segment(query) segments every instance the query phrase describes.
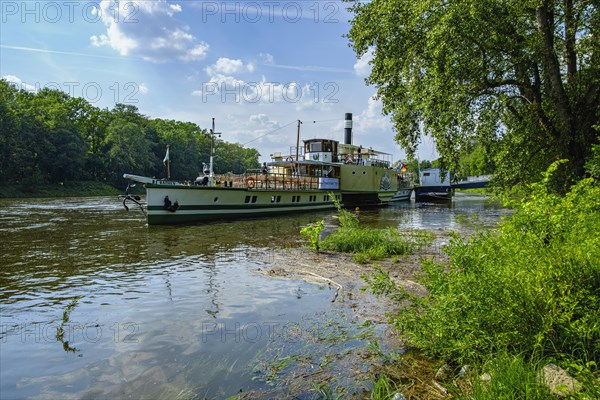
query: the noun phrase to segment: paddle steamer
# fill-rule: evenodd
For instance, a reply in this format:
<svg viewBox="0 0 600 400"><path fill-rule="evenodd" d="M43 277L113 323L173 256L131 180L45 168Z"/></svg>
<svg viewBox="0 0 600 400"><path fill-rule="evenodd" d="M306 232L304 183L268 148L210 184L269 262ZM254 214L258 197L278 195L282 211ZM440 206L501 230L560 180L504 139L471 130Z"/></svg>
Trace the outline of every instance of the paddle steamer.
<svg viewBox="0 0 600 400"><path fill-rule="evenodd" d="M381 206L390 202L398 191L397 171L391 168L392 160L391 154L352 144L352 114L347 113L345 123L345 138L344 143L329 139L306 139L301 146L298 133L297 146L290 148L289 154L274 153L271 161L260 170L254 170L239 174L213 174L214 137L215 133L213 120L211 155L210 162L201 175L192 182L171 181L128 174L124 174L124 178L145 184L146 193L146 207L148 224L169 224L218 219L224 219L282 214L303 211L334 209L334 197L347 207Z"/></svg>

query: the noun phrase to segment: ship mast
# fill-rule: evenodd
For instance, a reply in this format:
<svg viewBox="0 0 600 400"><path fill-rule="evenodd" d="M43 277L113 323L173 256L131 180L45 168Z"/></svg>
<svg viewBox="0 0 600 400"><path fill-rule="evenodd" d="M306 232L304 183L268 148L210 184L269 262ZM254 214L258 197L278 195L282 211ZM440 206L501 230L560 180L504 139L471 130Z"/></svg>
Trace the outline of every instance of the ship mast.
<svg viewBox="0 0 600 400"><path fill-rule="evenodd" d="M221 136L221 133L219 133L215 132L215 118L212 118L212 129L210 130L211 140L210 156L209 171L209 179L212 187L213 181L214 172L213 174L214 149L214 136L217 135Z"/></svg>
<svg viewBox="0 0 600 400"><path fill-rule="evenodd" d="M296 153L296 174L299 180L300 171L299 154L300 133L300 125L302 124L302 120L298 120L297 130L297 134Z"/></svg>

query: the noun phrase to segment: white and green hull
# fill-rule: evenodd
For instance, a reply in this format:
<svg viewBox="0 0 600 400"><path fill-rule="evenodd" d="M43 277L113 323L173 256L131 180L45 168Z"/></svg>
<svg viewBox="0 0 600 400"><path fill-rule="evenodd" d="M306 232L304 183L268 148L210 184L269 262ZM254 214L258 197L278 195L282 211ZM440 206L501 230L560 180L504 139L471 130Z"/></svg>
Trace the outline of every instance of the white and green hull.
<svg viewBox="0 0 600 400"><path fill-rule="evenodd" d="M334 208L334 204L327 191L262 190L258 189L213 187L183 186L172 186L157 184L146 184L148 224L153 225L192 222L208 220L241 218L265 216L296 212L326 210ZM176 210L170 212L165 205L165 200L167 196L172 203L177 202L178 206ZM340 191L332 191L337 195Z"/></svg>

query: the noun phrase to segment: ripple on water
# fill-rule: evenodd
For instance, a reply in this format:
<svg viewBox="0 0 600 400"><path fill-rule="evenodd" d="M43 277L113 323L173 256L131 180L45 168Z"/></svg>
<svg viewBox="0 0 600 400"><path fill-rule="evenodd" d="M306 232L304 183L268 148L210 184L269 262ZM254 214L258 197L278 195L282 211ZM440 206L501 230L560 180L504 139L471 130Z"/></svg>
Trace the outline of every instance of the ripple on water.
<svg viewBox="0 0 600 400"><path fill-rule="evenodd" d="M350 339L344 344L333 341L336 336L351 338L358 329L350 317L336 317L329 289L297 281L282 281L251 274L252 269L269 267L269 253L275 247L299 242L299 228L321 217L332 221L332 212L253 220L171 227L147 227L141 213L126 213L117 198L92 198L86 199L0 200L0 241L3 251L3 267L0 271L1 324L0 391L6 398L175 398L179 395L223 398L244 391L269 388L265 374L270 360L284 358L299 360L290 368L318 368L320 360L329 364L349 346L361 345L361 339ZM421 228L463 226L477 213L484 222L496 220L504 213L469 200L469 204L439 209L409 203L401 207L361 212L362 223L371 225ZM336 382L345 385L354 378L347 365L336 372ZM64 331L61 341L56 335L59 325Z"/></svg>

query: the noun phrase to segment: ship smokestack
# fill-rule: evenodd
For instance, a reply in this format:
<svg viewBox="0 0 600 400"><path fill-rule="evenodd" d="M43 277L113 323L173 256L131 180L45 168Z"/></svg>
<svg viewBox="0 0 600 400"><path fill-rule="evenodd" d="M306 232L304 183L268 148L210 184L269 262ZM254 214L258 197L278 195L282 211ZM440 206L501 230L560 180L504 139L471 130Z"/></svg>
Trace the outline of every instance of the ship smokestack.
<svg viewBox="0 0 600 400"><path fill-rule="evenodd" d="M352 113L346 113L345 116L345 138L344 143L347 144L352 144Z"/></svg>

